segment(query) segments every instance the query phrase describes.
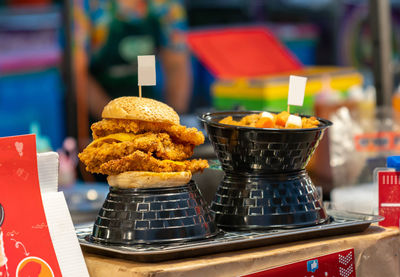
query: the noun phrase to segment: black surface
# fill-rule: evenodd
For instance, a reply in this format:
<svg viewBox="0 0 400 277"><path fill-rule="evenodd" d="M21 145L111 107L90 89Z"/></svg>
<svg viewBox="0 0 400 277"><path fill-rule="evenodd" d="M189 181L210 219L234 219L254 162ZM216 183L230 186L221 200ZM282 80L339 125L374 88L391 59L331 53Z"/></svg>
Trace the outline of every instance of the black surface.
<svg viewBox="0 0 400 277"><path fill-rule="evenodd" d="M138 243L144 243L184 241L208 238L217 234L218 230L214 222L214 219L195 182L192 181L187 184L179 187L148 189L121 189L110 187L110 191L100 211L93 228L92 239L97 242L127 245Z"/></svg>
<svg viewBox="0 0 400 277"><path fill-rule="evenodd" d="M267 237L259 240L249 241L242 241L234 243L221 245L215 244L213 247L194 249L190 251L190 258L209 254L241 250L286 243L310 239L315 239L330 236L340 235L361 232L368 228L370 224L365 224L354 227L345 227L340 230L329 230L325 233L321 232L314 232L298 234L292 234L285 236L279 236L267 238ZM97 254L113 257L137 261L140 262L148 262L152 263L164 261L181 259L189 257L186 252L180 252L172 253L167 255L163 253L154 253L150 255L142 255L132 256L121 253L111 253L107 251L99 251L89 247L84 247L85 251Z"/></svg>
<svg viewBox="0 0 400 277"><path fill-rule="evenodd" d="M247 229L282 228L293 228L316 225L324 223L328 221L328 215L323 207L323 203L310 179L305 171L286 174L271 174L263 176L243 176L231 174L227 174L218 189L211 207L212 211L215 212L215 220L221 228Z"/></svg>
<svg viewBox="0 0 400 277"><path fill-rule="evenodd" d="M292 229L257 230L247 231L226 231L212 238L187 242L160 244L139 244L128 246L108 246L91 242L86 239L92 227L88 226L78 227L77 232L78 238L81 245L87 252L137 261L144 262L155 262L192 257L214 253L246 249L309 239L314 239L322 237L348 234L362 232L368 228L370 224L383 220L384 217L333 210L328 205L327 209L331 220L326 224L315 226Z"/></svg>

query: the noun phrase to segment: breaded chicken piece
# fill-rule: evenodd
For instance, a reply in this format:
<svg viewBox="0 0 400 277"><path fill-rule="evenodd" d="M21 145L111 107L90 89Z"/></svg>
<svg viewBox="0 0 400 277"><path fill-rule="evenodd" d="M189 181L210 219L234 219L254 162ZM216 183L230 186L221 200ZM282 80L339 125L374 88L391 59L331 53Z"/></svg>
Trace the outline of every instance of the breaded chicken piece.
<svg viewBox="0 0 400 277"><path fill-rule="evenodd" d="M204 143L204 135L199 131L195 128L186 128L185 126L168 124L166 123L154 123L150 122L142 121L119 119L104 119L100 121L95 123L91 127L93 134L93 138L95 139L115 133L131 133L138 134L142 133L149 132L159 133L164 132L169 134L173 140L179 143L187 143L195 145L195 146Z"/></svg>
<svg viewBox="0 0 400 277"><path fill-rule="evenodd" d="M286 110L278 114L271 114L273 117L271 124L267 126L264 125L265 121L265 117L263 117L263 113L256 114L252 114L245 116L239 121L233 120L232 116L228 116L220 120L219 123L233 125L238 126L251 127L266 128L289 129L286 127L286 123L290 115ZM314 117L302 117L302 128L316 128L321 123ZM264 123L261 121L264 120ZM258 126L256 125L261 124Z"/></svg>
<svg viewBox="0 0 400 277"><path fill-rule="evenodd" d="M132 153L137 150L140 150L146 153L150 153L161 159L167 159L179 161L189 158L193 153L194 145L173 143L169 135L165 133L153 134L155 133L146 133L133 136L133 141L118 142L114 140L94 141L78 155L80 159L87 167L88 171L93 171L103 163L107 162L114 159L119 159Z"/></svg>
<svg viewBox="0 0 400 277"><path fill-rule="evenodd" d="M219 123L232 125L241 126L255 127L258 120L260 119L261 115L262 114L253 114L245 116L239 121L233 120L232 116L230 116L226 117L219 121Z"/></svg>
<svg viewBox="0 0 400 277"><path fill-rule="evenodd" d="M245 126L255 127L255 126L257 122L260 118L261 117L260 114L252 114L244 117L240 120L238 125Z"/></svg>
<svg viewBox="0 0 400 277"><path fill-rule="evenodd" d="M226 117L219 121L219 123L231 125L239 125L239 122L234 120L233 120L232 116L227 116L229 117Z"/></svg>
<svg viewBox="0 0 400 277"><path fill-rule="evenodd" d="M320 123L315 117L311 117L309 118L303 117L302 120L302 128L316 128Z"/></svg>
<svg viewBox="0 0 400 277"><path fill-rule="evenodd" d="M208 162L205 160L188 160L179 162L168 160L160 160L154 157L150 154L137 150L131 154L120 159L110 161L103 164L99 168L91 172L98 173L109 175L116 175L128 171L140 171L163 172L171 172L190 171L193 173L203 170L208 167Z"/></svg>

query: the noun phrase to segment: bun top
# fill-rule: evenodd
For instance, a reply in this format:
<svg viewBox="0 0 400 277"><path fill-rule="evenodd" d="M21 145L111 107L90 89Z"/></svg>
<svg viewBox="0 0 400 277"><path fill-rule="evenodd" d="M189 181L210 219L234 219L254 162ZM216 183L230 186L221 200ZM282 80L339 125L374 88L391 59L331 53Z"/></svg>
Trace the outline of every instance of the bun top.
<svg viewBox="0 0 400 277"><path fill-rule="evenodd" d="M168 123L178 125L180 124L180 120L178 114L169 106L161 102L151 99L147 98L131 97L121 97L113 100L108 103L104 108L102 114L102 118L117 119L126 119L147 121L151 122Z"/></svg>

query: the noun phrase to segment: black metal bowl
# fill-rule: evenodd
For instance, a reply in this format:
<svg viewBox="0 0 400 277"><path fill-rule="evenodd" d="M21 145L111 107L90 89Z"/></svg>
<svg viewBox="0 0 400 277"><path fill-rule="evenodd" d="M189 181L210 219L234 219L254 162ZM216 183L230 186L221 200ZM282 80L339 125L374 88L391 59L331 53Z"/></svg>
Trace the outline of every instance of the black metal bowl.
<svg viewBox="0 0 400 277"><path fill-rule="evenodd" d="M218 230L214 221L214 217L211 213L198 188L194 181L190 181L189 183L183 186L175 187L147 189L121 189L110 187L110 191L101 209L95 222L92 235L91 240L101 243L130 245L140 243L165 243L185 241L209 238L217 234Z"/></svg>
<svg viewBox="0 0 400 277"><path fill-rule="evenodd" d="M215 150L224 172L265 174L272 173L278 173L303 170L307 164L323 135L326 128L333 124L329 121L321 118L317 118L321 124L317 128L303 129L277 129L246 127L223 124L219 123L220 120L228 116L232 116L236 120L250 114L260 113L260 111L224 111L204 114L199 118L203 123L209 138Z"/></svg>
<svg viewBox="0 0 400 277"><path fill-rule="evenodd" d="M326 128L333 124L329 121L319 118L320 124L317 128L303 129L274 129L246 127L229 125L218 123L222 119L231 115L236 121L249 114L260 113L259 111L230 111L224 112L207 113L201 116L202 121L224 171L225 175L217 190L211 209L215 215L215 222L222 228L246 230L251 229L292 228L315 225L328 222L329 217L323 206L322 200L318 195L315 187L304 169L321 139Z"/></svg>

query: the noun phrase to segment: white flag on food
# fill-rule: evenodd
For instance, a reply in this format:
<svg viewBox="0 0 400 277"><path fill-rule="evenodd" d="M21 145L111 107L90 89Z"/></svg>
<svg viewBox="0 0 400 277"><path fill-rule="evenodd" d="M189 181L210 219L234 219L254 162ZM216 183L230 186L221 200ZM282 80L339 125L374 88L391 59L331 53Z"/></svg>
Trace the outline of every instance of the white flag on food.
<svg viewBox="0 0 400 277"><path fill-rule="evenodd" d="M305 77L290 75L289 82L288 103L288 105L301 106L303 105L304 98L307 79L306 77Z"/></svg>
<svg viewBox="0 0 400 277"><path fill-rule="evenodd" d="M145 55L141 56L138 56L138 85L141 86L155 86L156 84L156 77L155 60L155 56L153 55Z"/></svg>

